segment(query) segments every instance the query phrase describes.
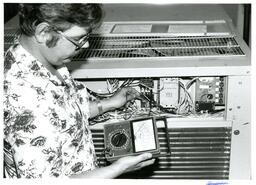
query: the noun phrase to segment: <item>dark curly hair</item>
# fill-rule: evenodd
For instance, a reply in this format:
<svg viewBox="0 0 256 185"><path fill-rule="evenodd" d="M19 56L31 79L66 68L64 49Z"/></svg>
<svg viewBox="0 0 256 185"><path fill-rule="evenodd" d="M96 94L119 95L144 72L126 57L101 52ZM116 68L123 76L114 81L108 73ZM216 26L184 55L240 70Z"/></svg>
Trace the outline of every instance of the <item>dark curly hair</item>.
<svg viewBox="0 0 256 185"><path fill-rule="evenodd" d="M64 31L71 27L73 25L77 25L83 27L87 27L92 29L100 25L103 16L103 12L100 4L82 4L74 3L70 4L62 3L47 3L43 4L39 3L31 4L29 3L19 4L20 25L20 29L22 34L29 36L34 36L36 26L42 22L46 22L58 29Z"/></svg>

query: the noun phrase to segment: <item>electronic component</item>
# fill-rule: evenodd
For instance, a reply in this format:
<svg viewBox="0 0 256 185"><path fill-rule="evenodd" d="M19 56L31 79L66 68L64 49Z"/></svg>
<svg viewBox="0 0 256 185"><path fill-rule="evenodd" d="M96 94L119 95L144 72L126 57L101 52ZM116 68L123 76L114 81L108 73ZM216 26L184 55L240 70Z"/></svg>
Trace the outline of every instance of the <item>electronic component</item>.
<svg viewBox="0 0 256 185"><path fill-rule="evenodd" d="M178 106L179 100L179 82L178 78L160 78L159 82L160 84L159 104L164 108L175 108Z"/></svg>
<svg viewBox="0 0 256 185"><path fill-rule="evenodd" d="M211 112L215 110L215 103L213 102L201 102L197 101L195 105L195 108L197 112L202 111L206 111Z"/></svg>
<svg viewBox="0 0 256 185"><path fill-rule="evenodd" d="M211 112L215 110L215 105L220 105L224 104L225 100L224 93L224 87L225 83L224 81L224 77L201 77L196 80L195 91L195 108L197 112L202 111L206 111Z"/></svg>
<svg viewBox="0 0 256 185"><path fill-rule="evenodd" d="M152 92L152 90L154 87L154 83L153 79L149 78L142 78L144 79L140 79L139 84L140 84L140 88L139 90L142 98L146 100L147 101L143 101L139 102L141 103L141 108L150 108L152 105L153 100L152 102L153 99L154 101L154 96Z"/></svg>
<svg viewBox="0 0 256 185"><path fill-rule="evenodd" d="M157 130L154 117L149 117L147 118L143 118L126 121L118 122L104 125L104 132L105 156L108 161L113 161L125 156L136 155L141 154L139 153L149 152L153 154L153 156L157 156L160 152L160 148L158 139Z"/></svg>
<svg viewBox="0 0 256 185"><path fill-rule="evenodd" d="M88 82L88 87L93 88L93 92L90 90L87 91L95 98L107 98L115 95L120 89L128 87L133 87L140 93L140 97L133 101L128 102L125 106L121 107L113 112L109 112L105 114L95 117L90 120L90 124L101 123L110 121L113 118L120 121L133 119L148 116L154 116L164 114L168 114L180 116L192 116L196 117L205 113L211 113L211 114L225 110L226 84L226 77L222 76L201 77L195 76L193 77L181 77L159 78L155 77L139 78L131 78L108 79L103 84L103 81ZM92 86L98 82L98 86Z"/></svg>

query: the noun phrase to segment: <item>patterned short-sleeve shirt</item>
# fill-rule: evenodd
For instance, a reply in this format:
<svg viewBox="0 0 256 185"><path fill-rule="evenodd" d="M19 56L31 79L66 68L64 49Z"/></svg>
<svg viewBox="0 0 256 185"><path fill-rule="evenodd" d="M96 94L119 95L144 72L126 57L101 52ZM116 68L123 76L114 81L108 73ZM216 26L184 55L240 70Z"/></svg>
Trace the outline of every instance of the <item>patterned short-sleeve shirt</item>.
<svg viewBox="0 0 256 185"><path fill-rule="evenodd" d="M4 139L11 145L18 174L22 177L28 178L51 177L65 177L97 168L97 162L92 141L91 133L88 127L89 109L89 102L86 89L84 85L73 80L65 66L58 70L64 80L64 83L53 75L35 58L18 43L10 48L6 54L4 64Z"/></svg>

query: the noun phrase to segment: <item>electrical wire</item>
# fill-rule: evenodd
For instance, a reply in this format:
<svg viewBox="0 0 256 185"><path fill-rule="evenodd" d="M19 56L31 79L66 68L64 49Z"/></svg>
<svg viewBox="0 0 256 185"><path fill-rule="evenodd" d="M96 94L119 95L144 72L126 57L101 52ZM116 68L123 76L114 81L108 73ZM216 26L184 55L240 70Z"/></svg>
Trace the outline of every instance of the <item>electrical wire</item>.
<svg viewBox="0 0 256 185"><path fill-rule="evenodd" d="M179 104L178 109L178 113L184 113L182 114L186 113L185 114L191 113L191 109L193 106L193 101L190 95L190 94L185 87L183 83L179 80L179 85L183 91L184 95L183 97L183 101Z"/></svg>
<svg viewBox="0 0 256 185"><path fill-rule="evenodd" d="M196 77L187 82L185 86L180 78L178 79L178 83L180 91L180 95L177 107L173 107L169 108L163 107L157 103L154 99L154 94L158 94L166 87L160 87L154 92L155 88L148 85L149 84L151 85L152 82L143 80L133 79L126 79L121 82L120 79L107 79L106 84L107 82L107 87L108 93L97 93L91 90L87 91L97 98L108 98L112 96L123 88L128 87L139 87L143 101L147 101L149 105L148 107L139 109L136 101L132 101L127 104L123 107L118 109L113 112L108 112L108 114L104 114L92 120L93 124L106 121L112 119L125 120L138 117L143 116L157 115L166 114L172 117L180 117L187 116L195 114L195 106L193 100L189 91L188 90L192 85L199 77ZM148 79L151 80L153 79Z"/></svg>
<svg viewBox="0 0 256 185"><path fill-rule="evenodd" d="M192 79L186 84L185 88L186 86L186 89L189 89L194 82L198 79L200 78L198 77L196 77Z"/></svg>

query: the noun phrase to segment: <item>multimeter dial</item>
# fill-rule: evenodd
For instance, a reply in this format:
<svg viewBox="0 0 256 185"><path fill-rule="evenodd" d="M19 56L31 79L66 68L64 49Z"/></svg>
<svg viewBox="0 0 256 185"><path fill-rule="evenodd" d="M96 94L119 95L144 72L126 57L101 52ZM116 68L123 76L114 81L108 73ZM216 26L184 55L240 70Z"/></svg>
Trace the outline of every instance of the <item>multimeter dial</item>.
<svg viewBox="0 0 256 185"><path fill-rule="evenodd" d="M110 134L109 138L110 144L114 149L122 149L126 148L129 142L129 138L127 133L126 131L122 129L123 130L116 130Z"/></svg>

